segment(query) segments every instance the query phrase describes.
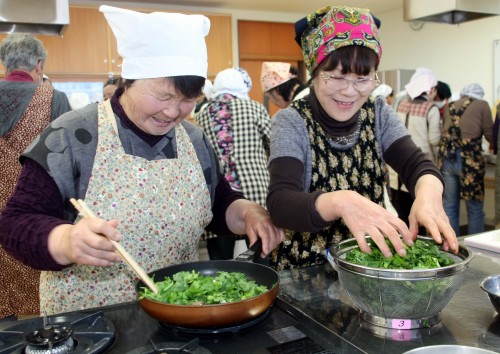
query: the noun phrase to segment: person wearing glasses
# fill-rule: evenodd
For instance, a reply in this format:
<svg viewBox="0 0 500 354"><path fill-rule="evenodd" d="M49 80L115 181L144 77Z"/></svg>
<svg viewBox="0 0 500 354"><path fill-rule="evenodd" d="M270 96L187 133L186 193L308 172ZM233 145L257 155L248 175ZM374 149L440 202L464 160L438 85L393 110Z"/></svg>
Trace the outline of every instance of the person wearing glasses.
<svg viewBox="0 0 500 354"><path fill-rule="evenodd" d="M371 93L380 84L376 72L382 52L377 26L369 10L359 8L327 6L297 22L296 26L306 66L312 79L310 94L277 113L273 119L271 131L270 182L267 207L275 224L285 229L285 240L271 253L271 265L278 270L322 264L326 261L325 250L344 239L354 237L362 251L370 252L365 236L369 235L387 258L392 255L386 239L390 241L399 255L406 255L405 244L411 246L416 237L419 224L425 226L434 239L447 250L458 252L458 241L443 209L443 179L438 169L414 143L398 116L382 97L371 98ZM383 206L384 162L396 170L415 198L410 217L410 227Z"/></svg>
<svg viewBox="0 0 500 354"><path fill-rule="evenodd" d="M245 199L241 193L232 190L220 170L218 160L212 146L201 128L184 120L192 111L205 83L208 65L205 39L210 27L209 19L202 15L188 15L160 12L144 13L102 5L99 9L104 15L117 39L118 51L123 60L121 77L123 81L111 99L84 107L61 116L42 132L22 156L23 167L17 188L0 216L0 241L7 252L23 262L42 271L40 279L40 311L47 315L137 300L135 273L121 261L109 239L119 242L147 272L198 259L198 242L205 229L218 234L247 234L252 244L258 239L262 240L262 256L268 255L283 238L283 232L274 226L266 210L260 205ZM97 218L81 218L69 202L69 198L84 199Z"/></svg>

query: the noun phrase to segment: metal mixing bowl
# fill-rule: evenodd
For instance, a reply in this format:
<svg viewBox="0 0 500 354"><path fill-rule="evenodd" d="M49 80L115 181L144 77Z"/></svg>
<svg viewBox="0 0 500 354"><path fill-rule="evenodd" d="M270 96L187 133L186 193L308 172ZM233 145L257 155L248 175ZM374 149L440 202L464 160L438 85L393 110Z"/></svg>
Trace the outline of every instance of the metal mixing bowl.
<svg viewBox="0 0 500 354"><path fill-rule="evenodd" d="M487 293L491 303L494 307L496 311L500 314L500 275L494 275L486 278L481 282L480 287Z"/></svg>
<svg viewBox="0 0 500 354"><path fill-rule="evenodd" d="M467 346L457 345L435 345L433 346L427 346L418 348L408 351L402 354L495 354L495 352L488 350L480 348Z"/></svg>
<svg viewBox="0 0 500 354"><path fill-rule="evenodd" d="M359 247L355 239L349 239L339 243L332 251L333 265L339 276L340 283L361 311L361 317L368 322L383 327L399 329L408 329L428 327L440 321L440 313L449 302L462 284L465 270L473 254L465 247L460 246L458 255L447 254L454 259L455 264L445 267L433 269L399 270L375 268L358 265L345 260L346 253L354 248ZM418 237L423 241L435 243L430 237ZM372 247L376 247L368 235L367 242Z"/></svg>

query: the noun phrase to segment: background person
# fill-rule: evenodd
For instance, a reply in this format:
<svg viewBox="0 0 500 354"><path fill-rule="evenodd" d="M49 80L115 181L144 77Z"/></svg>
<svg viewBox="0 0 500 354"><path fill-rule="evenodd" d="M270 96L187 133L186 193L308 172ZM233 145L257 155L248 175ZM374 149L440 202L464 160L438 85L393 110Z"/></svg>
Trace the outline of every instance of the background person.
<svg viewBox="0 0 500 354"><path fill-rule="evenodd" d="M420 67L415 69L415 71L410 79L410 81L415 80L418 76L425 75L434 75L431 69L426 68L422 67ZM406 90L402 90L395 95L393 102L393 106L394 110L397 110L399 103L404 99L408 98L408 94Z"/></svg>
<svg viewBox="0 0 500 354"><path fill-rule="evenodd" d="M386 84L381 84L375 88L372 93L373 98L374 97L381 96L385 98L388 105L392 105L393 100L394 96L392 87Z"/></svg>
<svg viewBox="0 0 500 354"><path fill-rule="evenodd" d="M496 107L495 112L496 110L495 116L493 132L493 145L490 145L491 151L496 155L495 172L495 229L500 229L500 154L498 154L499 137L500 137L499 131L500 121L500 101Z"/></svg>
<svg viewBox="0 0 500 354"><path fill-rule="evenodd" d="M51 79L47 76L48 75L43 74L42 78L42 82L45 86L46 85L50 87L53 87Z"/></svg>
<svg viewBox="0 0 500 354"><path fill-rule="evenodd" d="M270 118L265 107L258 102L250 99L248 94L252 87L252 82L247 72L241 68L229 68L218 73L215 79L211 94L213 98L195 117L196 121L202 127L215 149L225 177L232 189L242 192L245 197L265 207L265 203L269 181L269 173L267 169L267 159L269 155L270 131ZM235 242L234 236L218 235L211 233L206 233L207 248L210 259L232 259Z"/></svg>
<svg viewBox="0 0 500 354"><path fill-rule="evenodd" d="M213 84L210 79L206 79L202 91L202 96L200 96L197 100L195 107L193 111L193 116L202 110L208 103L212 98L213 94Z"/></svg>
<svg viewBox="0 0 500 354"><path fill-rule="evenodd" d="M433 103L436 93L437 80L430 70L418 75L414 75L410 81L405 87L407 96L401 100L396 111L402 123L404 124L416 146L419 147L429 160L435 161L439 142L441 137L441 120L438 108ZM394 170L389 168L391 201L399 216L408 226L409 224L409 217L414 200L412 195ZM425 233L425 228L421 227L419 232L421 234Z"/></svg>
<svg viewBox="0 0 500 354"><path fill-rule="evenodd" d="M437 81L436 91L436 95L435 95L433 103L438 107L441 119L442 119L443 121L445 112L448 110L449 101L451 97L452 94L449 85L441 81Z"/></svg>
<svg viewBox="0 0 500 354"><path fill-rule="evenodd" d="M299 78L299 74L296 68L289 63L279 62L262 62L261 79L262 90L272 103L281 108L287 108L293 100L299 99L309 94L309 88L300 82Z"/></svg>
<svg viewBox="0 0 500 354"><path fill-rule="evenodd" d="M0 45L0 60L5 68L6 75L5 80L0 81L0 158L2 167L0 171L0 210L4 208L8 199L13 192L21 169L19 161L19 156L28 145L49 123L60 115L71 110L67 97L59 91L53 90L51 86L42 85L44 68L47 58L47 53L42 43L31 34L15 33L7 36ZM3 284L0 290L0 318L12 315L20 316L25 315L35 315L39 313L38 289L40 273L5 254L4 250L0 247L0 280Z"/></svg>
<svg viewBox="0 0 500 354"><path fill-rule="evenodd" d="M241 194L233 191L221 174L213 149L200 128L184 121L191 112L204 84L208 66L205 40L210 24L206 16L156 12L148 14L102 5L101 9L117 39L118 51L123 60L122 69L123 84L111 99L65 114L52 123L23 154L23 169L15 192L0 217L0 241L7 252L33 267L42 269L40 289L41 311L46 315L137 300L135 288L138 279L133 271L120 260L108 238L118 241L147 272L174 264L198 260L198 242L204 228L222 234L247 234L251 243L261 238L263 255L268 254L282 239L283 233L273 225L264 207L243 198ZM83 199L99 218L78 218L68 198Z"/></svg>
<svg viewBox="0 0 500 354"><path fill-rule="evenodd" d="M474 83L464 87L460 93L460 99L450 104L449 110L445 115L442 138L439 147L439 153L438 164L443 174L446 186L444 193L444 209L456 234L460 235L459 215L460 211L460 200L464 198L467 211L468 228L467 235L484 232L484 186L485 164L482 148L482 141L483 135L489 143L493 144L493 123L491 110L487 102L483 100L484 91L479 84Z"/></svg>
<svg viewBox="0 0 500 354"><path fill-rule="evenodd" d="M376 24L369 10L340 6L327 6L308 16L306 26L299 28L305 64L312 78L310 95L294 102L287 108L278 112L272 119L270 170L270 182L267 206L275 224L286 229L286 238L272 254L271 264L278 269L310 266L325 263L324 250L349 237L355 237L361 251L370 252L364 236L370 235L386 257L392 256L384 238L388 238L400 255L406 255L403 242L410 245L417 235L418 224L425 226L435 240L454 252L458 252L458 243L442 207L443 181L438 169L418 148L408 134L402 122L383 98L370 98L371 93L378 83L376 72L382 51ZM384 160L397 171L415 198L410 217L410 228L383 207Z"/></svg>
<svg viewBox="0 0 500 354"><path fill-rule="evenodd" d="M110 78L104 83L103 88L103 99L105 100L109 99L113 96L115 92L118 87L120 79L118 78Z"/></svg>

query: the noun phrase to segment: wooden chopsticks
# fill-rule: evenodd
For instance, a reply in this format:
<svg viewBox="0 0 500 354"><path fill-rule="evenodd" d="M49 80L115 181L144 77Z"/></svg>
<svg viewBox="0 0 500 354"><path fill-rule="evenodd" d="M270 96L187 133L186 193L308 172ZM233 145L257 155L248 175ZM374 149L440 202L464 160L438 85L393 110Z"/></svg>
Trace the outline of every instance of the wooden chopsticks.
<svg viewBox="0 0 500 354"><path fill-rule="evenodd" d="M123 247L120 243L110 239L111 242L115 248L116 251L122 258L135 272L139 277L155 294L158 293L158 289L152 280L147 274L144 270L132 257ZM96 218L95 214L91 210L85 203L83 200L79 199L78 201L71 197L70 200L73 205L79 212L82 216L88 218Z"/></svg>

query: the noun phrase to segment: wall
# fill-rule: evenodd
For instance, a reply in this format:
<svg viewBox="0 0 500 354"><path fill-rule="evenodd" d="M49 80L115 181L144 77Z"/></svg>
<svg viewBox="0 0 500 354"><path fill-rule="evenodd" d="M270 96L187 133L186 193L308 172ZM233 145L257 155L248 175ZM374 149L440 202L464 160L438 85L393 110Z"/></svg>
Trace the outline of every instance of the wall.
<svg viewBox="0 0 500 354"><path fill-rule="evenodd" d="M185 13L228 14L232 15L232 40L233 62L236 67L239 63L238 48L238 19L259 21L278 22L293 23L308 14L304 13L276 12L265 12L245 10L240 10L224 8L211 8L199 6L185 6L161 4L153 0L152 2L144 1L138 2L128 1L103 1L81 0L69 0L70 5L85 5L92 6L107 5L126 8L141 8L146 9L151 8L159 11L163 10L168 11L176 11ZM308 12L313 12L317 8L311 8Z"/></svg>
<svg viewBox="0 0 500 354"><path fill-rule="evenodd" d="M421 30L415 31L411 29L409 23L403 21L403 9L377 15L382 19L381 34L383 52L380 70L399 69L414 69L418 67L427 67L433 70L438 79L449 84L453 92L458 92L467 84L477 82L485 89L485 98L492 106L495 101L493 82L493 42L500 38L500 16L467 22L459 25L454 25L434 23L425 23Z"/></svg>
<svg viewBox="0 0 500 354"><path fill-rule="evenodd" d="M460 25L453 25L433 23L425 23L421 30L415 31L411 29L409 23L403 20L403 8L389 12L376 14L382 21L381 33L383 48L383 56L379 70L406 69L414 69L418 67L428 67L433 69L438 79L449 84L454 92L459 92L463 86L475 82L480 83L485 90L485 98L492 106L495 100L493 82L493 41L500 38L500 16L467 22ZM163 9L171 11L231 14L233 23L233 59L234 65L238 64L237 21L240 19L261 21L293 23L308 13L268 12L248 11L220 8L216 9L190 6L175 6L156 3L120 1L109 2L104 1L76 0L70 0L70 4L82 4L95 6L99 4L107 4L112 6ZM310 8L307 12L313 12L317 8Z"/></svg>

